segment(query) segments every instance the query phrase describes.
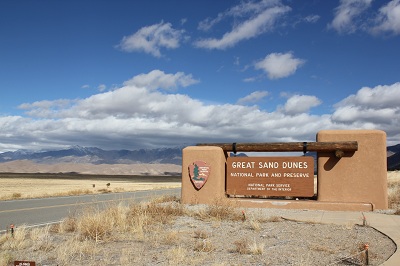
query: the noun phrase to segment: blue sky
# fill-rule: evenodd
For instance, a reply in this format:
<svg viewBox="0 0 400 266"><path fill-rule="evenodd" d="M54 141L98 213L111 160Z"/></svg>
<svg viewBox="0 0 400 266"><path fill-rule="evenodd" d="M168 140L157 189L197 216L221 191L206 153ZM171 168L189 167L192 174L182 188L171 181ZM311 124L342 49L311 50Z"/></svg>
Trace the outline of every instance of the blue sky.
<svg viewBox="0 0 400 266"><path fill-rule="evenodd" d="M380 129L387 133L388 145L400 143L400 0L383 1L363 0L301 1L285 0L243 1L101 1L62 1L44 0L36 1L0 1L0 152L21 149L42 149L63 148L73 145L94 146L106 149L131 149L189 145L201 142L245 142L314 141L316 132L323 129Z"/></svg>

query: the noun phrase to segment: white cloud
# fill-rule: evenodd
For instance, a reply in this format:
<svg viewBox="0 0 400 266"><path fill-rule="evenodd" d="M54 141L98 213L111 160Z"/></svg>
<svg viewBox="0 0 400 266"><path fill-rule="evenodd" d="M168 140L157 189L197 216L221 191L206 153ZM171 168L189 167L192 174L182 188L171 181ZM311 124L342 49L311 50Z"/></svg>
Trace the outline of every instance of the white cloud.
<svg viewBox="0 0 400 266"><path fill-rule="evenodd" d="M362 30L375 35L386 34L391 34L396 35L400 34L400 0L392 0L379 8L378 12L369 9L373 0L341 0L339 5L335 10L335 16L331 23L328 24L328 28L333 29L342 34L350 34L355 32L358 30Z"/></svg>
<svg viewBox="0 0 400 266"><path fill-rule="evenodd" d="M305 21L309 23L316 23L320 18L320 16L318 15L310 15L306 17L305 16L304 21Z"/></svg>
<svg viewBox="0 0 400 266"><path fill-rule="evenodd" d="M303 113L308 113L311 108L319 105L322 103L317 97L308 95L295 95L291 97L290 97L285 104L282 110L285 114L290 115L297 115Z"/></svg>
<svg viewBox="0 0 400 266"><path fill-rule="evenodd" d="M223 20L230 17L237 19L244 17L250 17L260 13L264 10L275 6L280 4L281 0L268 0L256 1L244 1L239 4L228 9L223 12L219 13L216 18L212 19L213 18L208 18L200 22L197 29L204 31L208 31L217 24Z"/></svg>
<svg viewBox="0 0 400 266"><path fill-rule="evenodd" d="M243 79L244 82L253 82L257 80L257 77L251 77Z"/></svg>
<svg viewBox="0 0 400 266"><path fill-rule="evenodd" d="M105 84L101 84L96 88L101 92L105 91L107 87L106 86Z"/></svg>
<svg viewBox="0 0 400 266"><path fill-rule="evenodd" d="M255 91L250 94L244 97L239 99L237 102L237 104L242 105L250 104L259 102L261 100L267 96L268 94L268 92L266 91Z"/></svg>
<svg viewBox="0 0 400 266"><path fill-rule="evenodd" d="M125 82L124 81L124 85L130 85L138 87L145 87L151 90L158 89L173 90L179 87L186 87L195 84L199 82L199 80L194 79L191 74L187 75L182 72L178 72L174 74L167 74L162 71L158 70L154 70L146 74L140 74Z"/></svg>
<svg viewBox="0 0 400 266"><path fill-rule="evenodd" d="M268 55L263 59L259 61L255 64L255 68L265 71L270 79L277 79L287 77L295 73L295 71L305 63L305 60L297 58L294 58L293 54L289 52L284 54L280 53L273 53Z"/></svg>
<svg viewBox="0 0 400 266"><path fill-rule="evenodd" d="M335 105L336 109L332 116L334 121L345 122L350 122L358 120L371 122L372 123L383 123L390 124L396 119L400 121L400 83L395 83L391 85L377 86L374 88L364 87L359 90L355 95L351 95Z"/></svg>
<svg viewBox="0 0 400 266"><path fill-rule="evenodd" d="M400 81L391 85L379 85L374 88L364 87L359 90L356 95L351 95L336 105L339 108L343 106L354 105L364 107L370 107L375 109L388 107L393 108L399 107L400 99Z"/></svg>
<svg viewBox="0 0 400 266"><path fill-rule="evenodd" d="M148 26L144 27L140 29L135 33L129 36L124 36L119 45L115 46L123 51L129 52L140 51L150 54L156 57L161 57L162 55L160 50L163 48L172 49L178 48L180 46L180 42L183 38L184 30L179 30L173 29L171 24L162 22L161 23Z"/></svg>
<svg viewBox="0 0 400 266"><path fill-rule="evenodd" d="M400 34L400 0L392 0L387 4L379 9L379 13L376 18L375 20L376 26L372 27L371 32L375 34L385 33L386 32L390 33L395 34L395 35Z"/></svg>
<svg viewBox="0 0 400 266"><path fill-rule="evenodd" d="M52 148L67 145L95 146L107 149L127 149L159 147L183 145L190 145L200 142L251 142L280 141L313 141L317 132L322 129L380 129L387 132L389 143L397 144L400 137L398 126L400 122L400 108L396 103L400 102L400 83L378 86L374 88L362 88L355 94L337 103L334 114L312 115L308 113L311 108L320 104L320 100L313 95L295 95L290 97L285 105L272 112L264 111L255 106L245 106L237 104L208 104L184 94L166 92L161 90L148 89L144 84L140 87L126 81L123 86L114 90L96 94L84 99L71 100L41 101L20 105L27 113L26 117L20 116L0 116L0 150L23 148ZM266 96L266 92L255 92L242 100L256 100ZM149 79L150 86L154 83Z"/></svg>
<svg viewBox="0 0 400 266"><path fill-rule="evenodd" d="M247 18L239 23L235 23L231 31L225 33L220 39L214 38L209 38L197 40L194 44L196 47L210 49L224 49L232 47L242 40L246 40L257 36L273 29L277 20L292 9L291 8L283 5L278 1L270 1L264 0L266 1L253 2L255 1L245 2L231 8L223 13L218 14L217 18L213 19L208 18L199 24L199 29L207 31L217 23L227 17L235 16L235 21L241 19L243 16Z"/></svg>
<svg viewBox="0 0 400 266"><path fill-rule="evenodd" d="M340 33L351 33L355 32L358 28L360 22L358 21L359 17L364 11L370 7L372 0L341 0L340 5L336 8L335 12L335 16L332 22L328 24L328 28L331 28L335 30Z"/></svg>
<svg viewBox="0 0 400 266"><path fill-rule="evenodd" d="M61 99L57 99L59 100L47 101L49 100L38 101L31 103L25 103L18 106L18 108L23 110L27 110L26 112L29 116L43 118L49 118L56 117L60 114L59 113L75 104L77 100Z"/></svg>

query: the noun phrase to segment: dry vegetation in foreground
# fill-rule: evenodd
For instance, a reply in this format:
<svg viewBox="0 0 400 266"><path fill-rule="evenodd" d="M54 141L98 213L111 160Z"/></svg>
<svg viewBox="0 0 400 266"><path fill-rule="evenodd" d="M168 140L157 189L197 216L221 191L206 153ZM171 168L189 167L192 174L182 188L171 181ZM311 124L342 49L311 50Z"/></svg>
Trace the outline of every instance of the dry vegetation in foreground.
<svg viewBox="0 0 400 266"><path fill-rule="evenodd" d="M26 174L0 173L0 186L2 189L0 193L0 200L10 200L17 199L64 196L74 196L79 195L131 191L167 188L176 188L181 186L181 176L138 176L110 175L93 175L71 174Z"/></svg>
<svg viewBox="0 0 400 266"><path fill-rule="evenodd" d="M348 257L360 263L361 258L359 246L364 243L370 243L370 264L379 264L388 258L395 250L395 246L390 239L371 228L353 225L341 226L286 221L275 215L266 215L260 210L239 209L223 199L208 206L189 206L180 204L178 199L172 196L165 196L145 203L133 203L129 205L113 204L104 210L93 208L84 208L75 216L66 217L60 224L40 228L28 229L23 226L16 228L13 238L10 234L0 235L0 266L9 265L15 260L35 261L37 265L201 265L327 265L331 263L345 264Z"/></svg>
<svg viewBox="0 0 400 266"><path fill-rule="evenodd" d="M391 171L393 172L388 172L388 204L390 209L394 209L395 211L394 215L395 214L400 215L400 172L398 171Z"/></svg>
<svg viewBox="0 0 400 266"><path fill-rule="evenodd" d="M29 229L23 226L17 226L13 237L9 234L0 235L0 266L12 265L14 260L26 260L35 261L37 265L122 265L126 264L145 265L261 265L326 265L332 263L336 265L358 265L362 260L360 245L370 243L370 264L375 265L381 263L394 252L395 246L391 241L372 228L352 225L343 226L325 225L313 223L299 223L283 220L278 216L238 209L230 203L220 200L209 206L183 206L175 197L162 197L146 203L126 205L114 204L105 210L93 208L85 208L75 215L65 218L62 223L46 227ZM388 172L388 194L389 208L396 210L396 214L400 214L400 172ZM13 192L15 198L21 198L20 192ZM111 189L106 187L98 189Z"/></svg>

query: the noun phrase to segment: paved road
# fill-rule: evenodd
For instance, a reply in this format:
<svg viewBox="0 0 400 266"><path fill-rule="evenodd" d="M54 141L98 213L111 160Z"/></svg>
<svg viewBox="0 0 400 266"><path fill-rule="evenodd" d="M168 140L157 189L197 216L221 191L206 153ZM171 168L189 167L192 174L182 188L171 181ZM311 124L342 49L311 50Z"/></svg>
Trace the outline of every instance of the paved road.
<svg viewBox="0 0 400 266"><path fill-rule="evenodd" d="M83 208L89 206L97 206L101 208L104 207L113 202L133 202L131 201L137 202L145 200L155 196L168 195L175 195L180 196L180 188L170 189L143 191L117 193L62 197L6 201L0 201L0 233L4 232L12 223L17 227L23 224L30 226L41 225L41 224L57 222L71 214L78 212Z"/></svg>

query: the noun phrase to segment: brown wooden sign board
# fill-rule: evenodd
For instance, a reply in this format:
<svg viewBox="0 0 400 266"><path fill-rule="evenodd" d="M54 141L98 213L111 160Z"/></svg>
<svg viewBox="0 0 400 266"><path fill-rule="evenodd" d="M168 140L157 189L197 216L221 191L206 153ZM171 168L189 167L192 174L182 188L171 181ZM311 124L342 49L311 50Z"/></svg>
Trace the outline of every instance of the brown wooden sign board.
<svg viewBox="0 0 400 266"><path fill-rule="evenodd" d="M314 194L314 158L309 156L301 156L297 157L228 157L226 168L226 191L228 195L261 196L281 196L304 197L312 197Z"/></svg>
<svg viewBox="0 0 400 266"><path fill-rule="evenodd" d="M14 261L14 266L35 266L35 262L33 261Z"/></svg>

